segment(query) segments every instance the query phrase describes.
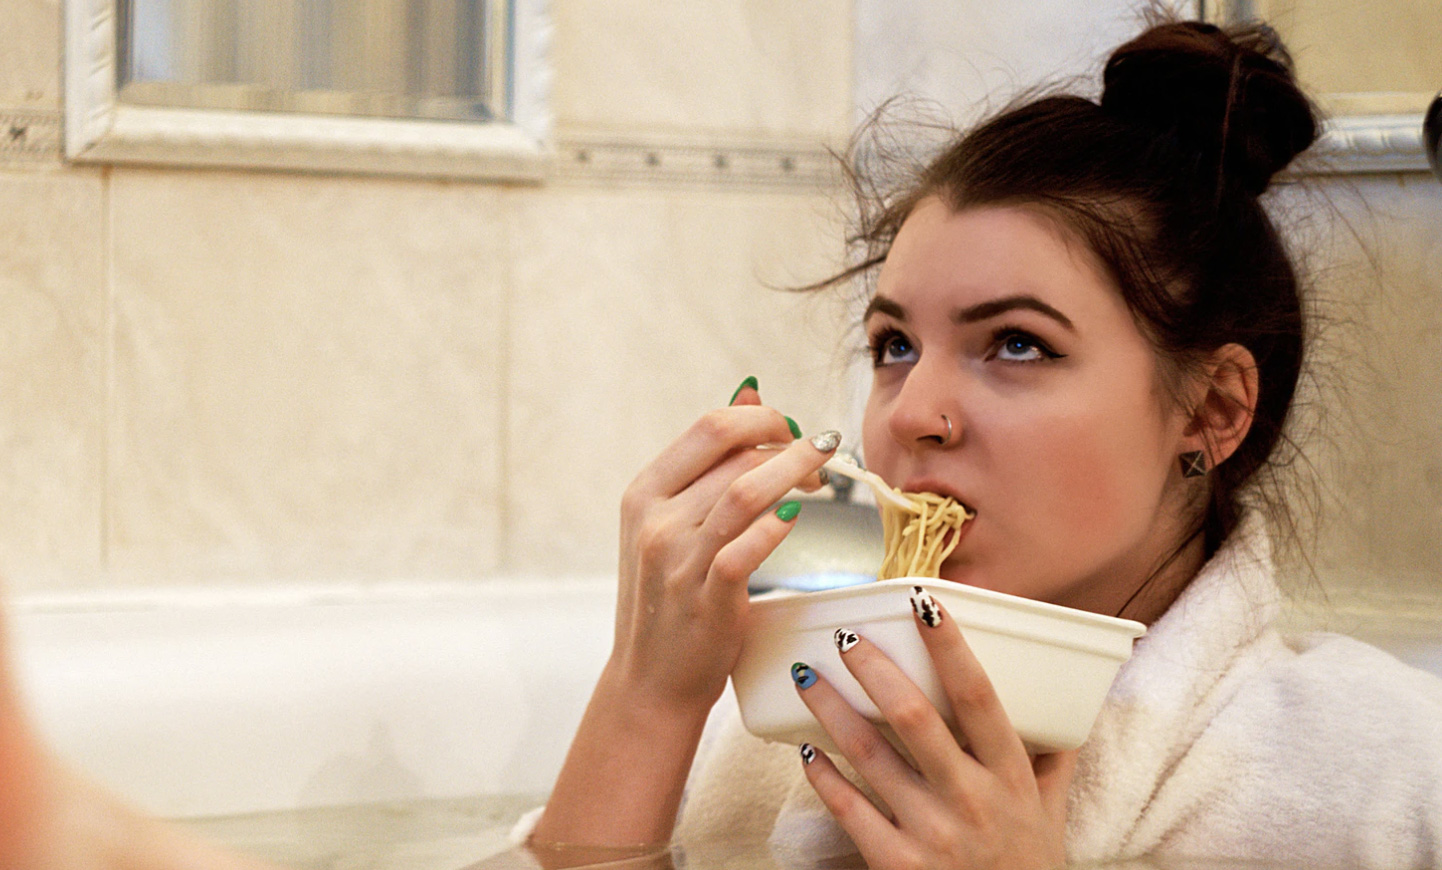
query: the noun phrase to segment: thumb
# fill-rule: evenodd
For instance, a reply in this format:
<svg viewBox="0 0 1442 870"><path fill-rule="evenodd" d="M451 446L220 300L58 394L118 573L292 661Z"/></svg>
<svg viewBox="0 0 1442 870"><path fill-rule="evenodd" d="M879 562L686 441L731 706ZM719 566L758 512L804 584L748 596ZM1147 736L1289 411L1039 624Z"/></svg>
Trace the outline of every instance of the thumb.
<svg viewBox="0 0 1442 870"><path fill-rule="evenodd" d="M1043 809L1056 825L1060 826L1064 825L1066 814L1067 794L1076 769L1078 754L1077 749L1037 756L1033 763L1033 767Z"/></svg>

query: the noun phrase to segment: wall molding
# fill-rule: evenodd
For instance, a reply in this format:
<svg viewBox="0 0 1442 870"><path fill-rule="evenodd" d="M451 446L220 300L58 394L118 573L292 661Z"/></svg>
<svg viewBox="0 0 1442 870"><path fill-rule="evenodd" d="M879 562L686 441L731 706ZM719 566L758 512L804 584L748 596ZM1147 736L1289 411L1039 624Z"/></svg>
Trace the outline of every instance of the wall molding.
<svg viewBox="0 0 1442 870"><path fill-rule="evenodd" d="M60 111L20 108L0 107L0 165L13 165L30 166L44 164L59 164L62 159L61 135L63 131Z"/></svg>
<svg viewBox="0 0 1442 870"><path fill-rule="evenodd" d="M818 143L758 138L747 140L669 140L562 133L558 138L549 177L557 180L602 184L795 189L831 187L839 182L840 174L836 156Z"/></svg>
<svg viewBox="0 0 1442 870"><path fill-rule="evenodd" d="M1315 148L1323 172L1352 173L1402 172L1423 172L1429 170L1422 139L1423 117L1419 114L1343 116L1330 121Z"/></svg>

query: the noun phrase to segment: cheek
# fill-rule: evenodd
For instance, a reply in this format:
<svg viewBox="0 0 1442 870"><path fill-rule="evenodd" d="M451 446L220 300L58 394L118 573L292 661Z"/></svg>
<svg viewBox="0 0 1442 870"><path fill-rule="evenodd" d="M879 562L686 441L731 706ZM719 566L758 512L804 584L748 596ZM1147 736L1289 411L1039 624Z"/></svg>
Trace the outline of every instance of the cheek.
<svg viewBox="0 0 1442 870"><path fill-rule="evenodd" d="M1165 477L1160 468L1162 433L1159 426L1117 426L1115 418L1088 414L1054 421L1043 443L1034 441L1014 465L1028 478L1026 489L1040 496L1033 504L1042 513L1051 533L1072 543L1126 539L1142 532L1155 518ZM1012 443L1023 444L1019 437Z"/></svg>

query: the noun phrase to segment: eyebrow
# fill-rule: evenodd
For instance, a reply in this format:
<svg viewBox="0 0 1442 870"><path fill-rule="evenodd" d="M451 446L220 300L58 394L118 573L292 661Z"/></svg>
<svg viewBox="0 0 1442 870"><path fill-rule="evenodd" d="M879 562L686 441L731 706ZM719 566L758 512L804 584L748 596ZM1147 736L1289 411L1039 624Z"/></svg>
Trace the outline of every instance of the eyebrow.
<svg viewBox="0 0 1442 870"><path fill-rule="evenodd" d="M989 319L1014 310L1033 310L1050 318L1074 333L1077 329L1068 317L1051 305L1031 295L1019 294L982 302L953 312L952 319L959 324L969 324ZM875 314L885 314L903 322L907 319L905 308L891 299L879 295L872 298L863 317L863 324Z"/></svg>

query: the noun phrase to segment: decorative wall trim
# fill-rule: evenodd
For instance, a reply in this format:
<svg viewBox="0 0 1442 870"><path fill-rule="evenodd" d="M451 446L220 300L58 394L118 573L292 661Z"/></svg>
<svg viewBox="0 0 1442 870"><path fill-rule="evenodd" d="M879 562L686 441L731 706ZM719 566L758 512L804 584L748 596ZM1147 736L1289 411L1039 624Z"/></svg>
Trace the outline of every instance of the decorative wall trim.
<svg viewBox="0 0 1442 870"><path fill-rule="evenodd" d="M751 188L822 188L836 184L839 178L836 156L818 145L776 141L651 141L643 139L561 134L558 139L550 176L558 180L629 185L690 185Z"/></svg>
<svg viewBox="0 0 1442 870"><path fill-rule="evenodd" d="M65 156L74 162L170 164L523 180L540 179L548 163L551 129L548 56L552 34L545 0L516 0L514 16L515 71L512 84L513 122L482 124L129 106L117 99L117 0L66 0Z"/></svg>
<svg viewBox="0 0 1442 870"><path fill-rule="evenodd" d="M1428 165L1422 141L1423 116L1418 114L1344 116L1330 121L1316 146L1318 156L1323 163L1322 171L1359 173L1366 172L1399 172L1428 171Z"/></svg>
<svg viewBox="0 0 1442 870"><path fill-rule="evenodd" d="M55 111L0 107L0 165L18 165L55 164L61 161L61 114Z"/></svg>

